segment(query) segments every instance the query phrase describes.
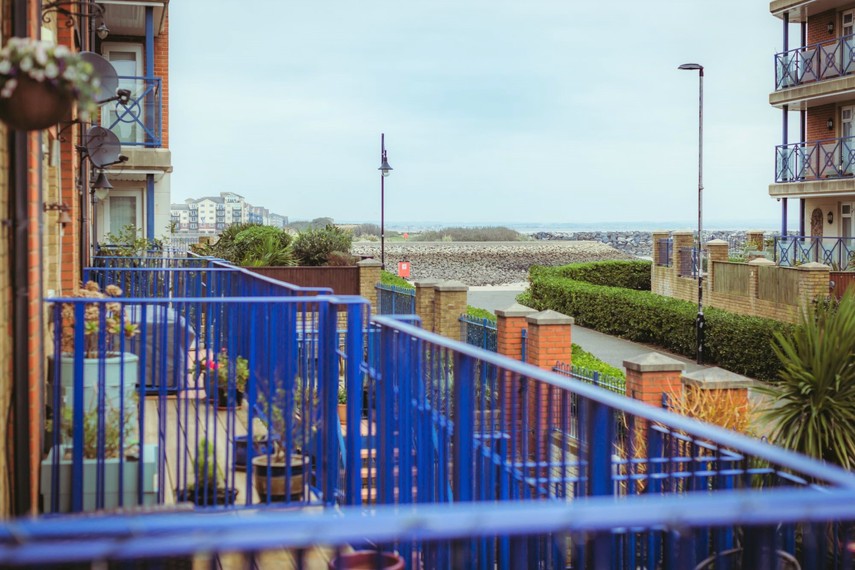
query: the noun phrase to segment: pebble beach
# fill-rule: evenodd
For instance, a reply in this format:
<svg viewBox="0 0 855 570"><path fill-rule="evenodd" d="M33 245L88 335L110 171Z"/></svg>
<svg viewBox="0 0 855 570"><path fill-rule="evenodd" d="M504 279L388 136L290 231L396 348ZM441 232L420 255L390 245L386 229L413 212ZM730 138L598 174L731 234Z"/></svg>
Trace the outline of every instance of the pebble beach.
<svg viewBox="0 0 855 570"><path fill-rule="evenodd" d="M411 267L410 280L458 280L470 286L525 284L528 276L528 268L532 265L561 265L578 262L634 259L634 256L622 252L606 244L594 241L522 241L518 242L392 242L385 245L386 269L396 274L398 261L410 261ZM380 242L353 242L352 253L358 256L370 256L380 260Z"/></svg>

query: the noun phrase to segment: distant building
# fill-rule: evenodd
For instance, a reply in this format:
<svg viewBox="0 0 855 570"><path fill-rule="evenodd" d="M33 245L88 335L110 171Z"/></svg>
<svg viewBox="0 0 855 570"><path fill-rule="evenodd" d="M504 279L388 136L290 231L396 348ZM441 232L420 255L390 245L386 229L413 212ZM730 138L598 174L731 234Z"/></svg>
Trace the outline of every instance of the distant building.
<svg viewBox="0 0 855 570"><path fill-rule="evenodd" d="M845 238L847 247L851 247L851 239L855 234L855 80L855 51L852 44L855 31L855 3L851 0L812 0L797 2L790 0L772 0L769 11L783 22L782 51L775 56L775 89L769 96L771 105L782 111L782 139L775 152L775 179L768 189L770 196L779 200L782 208L782 235L795 228L787 228L787 209L795 204L799 209L799 234L819 238L838 237ZM800 24L800 34L790 34L793 24ZM796 112L798 121L790 121Z"/></svg>
<svg viewBox="0 0 855 570"><path fill-rule="evenodd" d="M249 204L242 195L231 192L221 192L219 196L207 196L195 199L189 198L182 204L171 204L171 218L174 234L185 237L217 235L230 226L239 223L255 223L283 227L288 221L288 217L272 213L266 208Z"/></svg>

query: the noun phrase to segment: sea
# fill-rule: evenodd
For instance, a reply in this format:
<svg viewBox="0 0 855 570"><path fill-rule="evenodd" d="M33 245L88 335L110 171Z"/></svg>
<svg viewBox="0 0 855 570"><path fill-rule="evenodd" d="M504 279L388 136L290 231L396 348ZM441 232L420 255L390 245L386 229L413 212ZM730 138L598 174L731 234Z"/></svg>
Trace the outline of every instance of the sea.
<svg viewBox="0 0 855 570"><path fill-rule="evenodd" d="M386 221L386 229L390 231L405 232L416 232L436 230L451 227L470 227L503 226L525 234L543 232L558 233L581 232L616 231L622 232L637 231L648 232L658 230L689 230L697 228L697 219L692 220L655 221L607 221L578 223L580 222L509 222L505 221L487 222L452 222L430 221ZM780 227L780 219L719 220L711 219L703 222L705 231L722 230L726 231L739 230L759 230L774 231ZM348 221L347 224L376 223L376 221ZM790 227L794 227L791 221Z"/></svg>

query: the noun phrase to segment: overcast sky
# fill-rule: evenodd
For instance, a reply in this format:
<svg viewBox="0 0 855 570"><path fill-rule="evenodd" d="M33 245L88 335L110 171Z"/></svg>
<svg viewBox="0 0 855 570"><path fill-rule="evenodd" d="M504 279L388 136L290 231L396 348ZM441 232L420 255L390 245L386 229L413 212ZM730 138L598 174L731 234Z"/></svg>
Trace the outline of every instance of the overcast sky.
<svg viewBox="0 0 855 570"><path fill-rule="evenodd" d="M510 222L692 221L697 215L698 73L676 70L680 63L697 62L705 65L705 219L712 221L768 220L771 228L779 223L780 205L767 195L774 168L774 146L780 144L781 114L767 104L773 84L773 54L781 49L781 25L763 0L672 0L585 2L574 0L364 0L249 0L245 2L182 0L170 2L170 146L173 153L172 201L231 190L294 220L330 216L339 221L380 221L380 133L385 131L389 162L394 170L386 182L386 222L420 221L497 223Z"/></svg>

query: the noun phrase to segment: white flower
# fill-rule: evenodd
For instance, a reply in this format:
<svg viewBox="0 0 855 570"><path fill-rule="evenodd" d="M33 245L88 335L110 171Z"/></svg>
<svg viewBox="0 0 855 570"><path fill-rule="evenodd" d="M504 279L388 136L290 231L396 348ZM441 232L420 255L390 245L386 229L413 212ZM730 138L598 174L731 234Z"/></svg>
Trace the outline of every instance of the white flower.
<svg viewBox="0 0 855 570"><path fill-rule="evenodd" d="M56 64L50 61L45 67L44 73L47 78L51 79L55 79L59 74L59 70ZM2 69L0 69L0 73L2 73Z"/></svg>
<svg viewBox="0 0 855 570"><path fill-rule="evenodd" d="M30 72L30 77L34 80L38 82L43 82L45 78L45 74L43 70L39 69L35 69Z"/></svg>
<svg viewBox="0 0 855 570"><path fill-rule="evenodd" d="M17 79L9 79L5 84L3 88L0 92L0 97L7 98L11 96L15 89L17 85Z"/></svg>
<svg viewBox="0 0 855 570"><path fill-rule="evenodd" d="M48 55L44 43L36 43L34 51L34 56L35 60L39 65L43 67L47 64L48 60Z"/></svg>
<svg viewBox="0 0 855 570"><path fill-rule="evenodd" d="M19 62L19 67L22 71L27 72L33 67L33 63L32 59L28 54Z"/></svg>
<svg viewBox="0 0 855 570"><path fill-rule="evenodd" d="M0 61L0 75L7 75L11 70L12 66L10 61L5 59L1 60Z"/></svg>
<svg viewBox="0 0 855 570"><path fill-rule="evenodd" d="M55 57L60 58L67 57L71 53L67 46L63 45L57 45L54 49L54 53Z"/></svg>

